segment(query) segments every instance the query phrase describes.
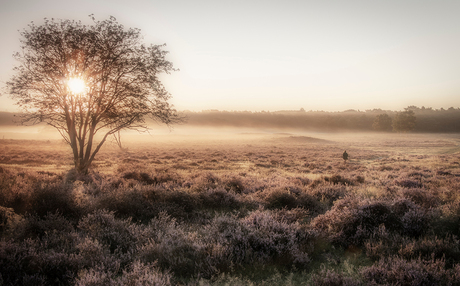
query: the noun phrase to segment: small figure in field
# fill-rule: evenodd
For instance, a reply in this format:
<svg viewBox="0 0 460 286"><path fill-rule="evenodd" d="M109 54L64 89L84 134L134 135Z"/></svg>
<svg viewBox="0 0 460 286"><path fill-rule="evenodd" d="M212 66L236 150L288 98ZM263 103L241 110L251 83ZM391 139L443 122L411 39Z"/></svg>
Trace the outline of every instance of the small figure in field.
<svg viewBox="0 0 460 286"><path fill-rule="evenodd" d="M348 154L345 150L343 153L343 158L345 162L346 163L348 159Z"/></svg>

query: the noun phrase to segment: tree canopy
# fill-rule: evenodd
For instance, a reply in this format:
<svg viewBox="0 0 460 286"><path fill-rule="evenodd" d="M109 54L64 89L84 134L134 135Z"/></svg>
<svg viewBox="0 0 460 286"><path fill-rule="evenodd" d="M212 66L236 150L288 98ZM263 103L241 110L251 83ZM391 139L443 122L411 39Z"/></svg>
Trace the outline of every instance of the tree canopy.
<svg viewBox="0 0 460 286"><path fill-rule="evenodd" d="M85 25L78 21L47 19L40 25L31 24L21 32L22 50L14 55L19 64L15 69L15 74L7 84L8 92L24 112L23 123L33 123L45 122L57 129L72 149L76 168L80 172L86 172L96 154L109 136L123 129L147 130L144 117L150 116L156 121L168 124L180 121L180 116L169 102L170 94L166 91L159 78L161 73L169 73L174 70L172 63L165 59L167 52L163 50L164 45L143 45L140 29L131 28L126 29L113 17L103 21L98 21L91 15L92 25Z"/></svg>
<svg viewBox="0 0 460 286"><path fill-rule="evenodd" d="M397 132L407 132L412 131L415 129L416 123L416 118L413 110L407 110L405 111L396 113L396 114L393 120L392 127L393 125L393 130Z"/></svg>
<svg viewBox="0 0 460 286"><path fill-rule="evenodd" d="M388 114L384 113L385 114L380 114L375 117L374 121L372 126L374 130L381 131L391 131L392 129L392 120L390 116Z"/></svg>

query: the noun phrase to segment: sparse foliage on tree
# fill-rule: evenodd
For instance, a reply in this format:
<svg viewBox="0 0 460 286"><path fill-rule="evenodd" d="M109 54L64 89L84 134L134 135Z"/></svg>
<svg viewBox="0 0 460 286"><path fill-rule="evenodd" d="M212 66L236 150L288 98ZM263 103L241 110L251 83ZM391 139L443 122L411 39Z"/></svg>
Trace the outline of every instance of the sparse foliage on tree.
<svg viewBox="0 0 460 286"><path fill-rule="evenodd" d="M140 30L132 28L126 29L111 16L108 20L98 21L91 16L93 23L87 26L78 21L47 19L40 26L32 23L21 34L22 50L14 55L20 64L15 68L15 74L6 85L11 96L23 110L24 114L22 122L32 124L44 122L56 128L71 147L74 155L75 167L78 172L86 172L100 149L108 137L124 129L146 131L145 117L150 117L161 123L171 124L181 120L173 106L169 104L170 95L160 81L159 74L168 73L174 70L172 63L165 59L167 52L163 50L163 45L143 45Z"/></svg>
<svg viewBox="0 0 460 286"><path fill-rule="evenodd" d="M374 130L379 131L391 131L392 129L392 120L390 116L388 114L384 113L385 114L380 114L375 117L374 121L372 126Z"/></svg>
<svg viewBox="0 0 460 286"><path fill-rule="evenodd" d="M405 111L396 113L396 114L393 120L392 126L394 131L399 132L409 132L414 130L415 128L416 122L416 118L414 112L411 110L407 110Z"/></svg>

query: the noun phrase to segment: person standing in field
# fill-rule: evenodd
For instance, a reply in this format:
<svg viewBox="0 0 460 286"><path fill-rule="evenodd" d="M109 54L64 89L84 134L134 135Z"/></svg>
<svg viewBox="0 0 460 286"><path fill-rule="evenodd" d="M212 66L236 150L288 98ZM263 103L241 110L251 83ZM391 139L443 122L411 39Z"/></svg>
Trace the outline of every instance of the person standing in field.
<svg viewBox="0 0 460 286"><path fill-rule="evenodd" d="M343 153L343 156L342 156L345 162L346 163L348 159L348 152L347 154L346 149Z"/></svg>

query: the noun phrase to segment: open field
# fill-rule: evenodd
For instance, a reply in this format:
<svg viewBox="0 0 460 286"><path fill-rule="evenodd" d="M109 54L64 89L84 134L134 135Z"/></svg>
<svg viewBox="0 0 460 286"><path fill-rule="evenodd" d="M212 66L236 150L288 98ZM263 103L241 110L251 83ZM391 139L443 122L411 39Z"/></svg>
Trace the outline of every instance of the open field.
<svg viewBox="0 0 460 286"><path fill-rule="evenodd" d="M290 133L271 133L237 132L179 132L154 136L129 134L123 151L113 143L107 144L98 155L91 173L80 177L73 172L70 148L59 140L0 140L0 280L6 285L331 285L460 285L460 134ZM351 159L346 163L341 159L345 149Z"/></svg>

